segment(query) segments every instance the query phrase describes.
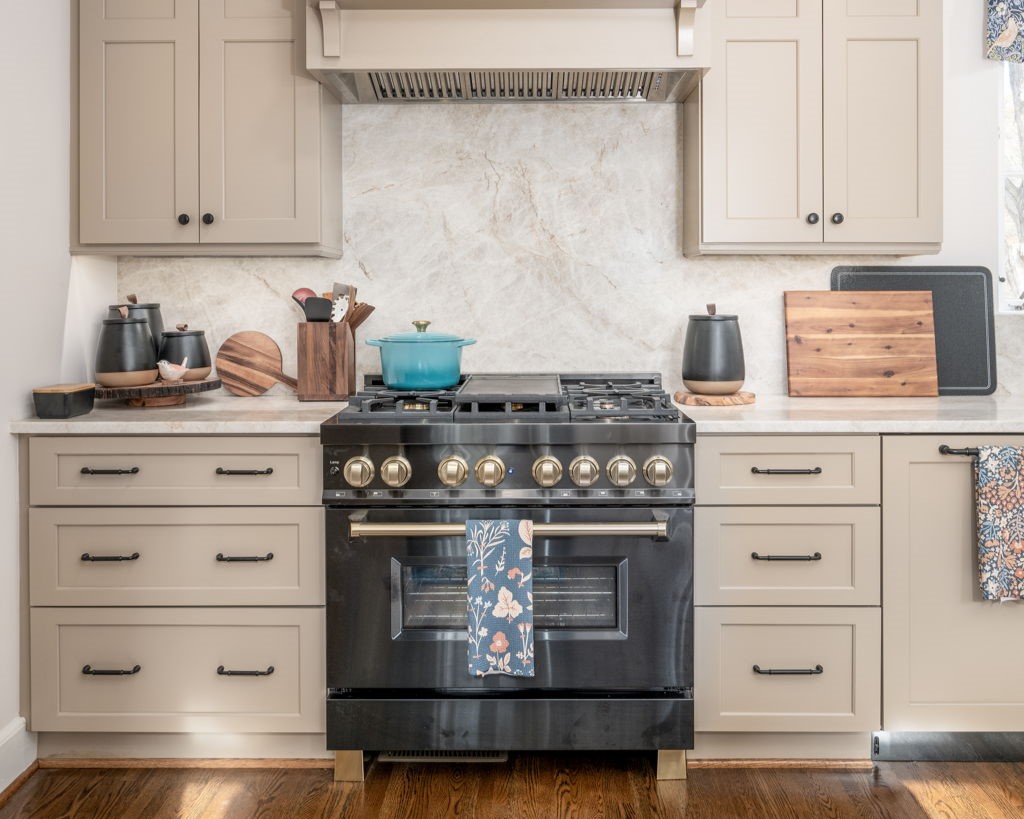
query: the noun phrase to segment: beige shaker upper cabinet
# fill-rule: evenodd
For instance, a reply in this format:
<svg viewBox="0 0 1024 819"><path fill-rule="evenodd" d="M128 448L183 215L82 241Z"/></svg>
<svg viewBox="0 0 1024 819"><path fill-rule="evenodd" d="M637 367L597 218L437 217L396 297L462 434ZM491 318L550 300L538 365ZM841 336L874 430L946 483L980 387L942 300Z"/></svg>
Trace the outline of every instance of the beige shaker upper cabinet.
<svg viewBox="0 0 1024 819"><path fill-rule="evenodd" d="M822 83L821 66L821 0L719 0L712 5L714 39L713 66L703 83L703 147L704 153L703 242L801 242L822 240L821 139ZM807 222L811 212L819 216Z"/></svg>
<svg viewBox="0 0 1024 819"><path fill-rule="evenodd" d="M824 185L827 220L825 230L825 242L940 242L942 234L942 12L940 0L824 0Z"/></svg>
<svg viewBox="0 0 1024 819"><path fill-rule="evenodd" d="M81 0L79 7L80 184L79 188L80 240L84 243L193 243L199 241L198 194L198 9L196 0ZM179 224L179 216L188 218L187 224Z"/></svg>
<svg viewBox="0 0 1024 819"><path fill-rule="evenodd" d="M942 235L942 0L721 0L714 4L712 64L699 92L684 103L685 250L689 256L703 253L914 254L938 252Z"/></svg>
<svg viewBox="0 0 1024 819"><path fill-rule="evenodd" d="M341 106L304 70L303 0L79 0L78 215L72 219L72 252L147 255L341 255Z"/></svg>

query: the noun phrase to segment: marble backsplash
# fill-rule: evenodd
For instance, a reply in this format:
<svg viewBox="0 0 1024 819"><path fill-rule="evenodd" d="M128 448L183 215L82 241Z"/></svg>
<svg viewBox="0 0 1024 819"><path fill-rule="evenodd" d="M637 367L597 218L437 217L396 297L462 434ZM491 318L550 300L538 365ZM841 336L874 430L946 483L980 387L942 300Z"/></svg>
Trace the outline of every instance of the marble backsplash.
<svg viewBox="0 0 1024 819"><path fill-rule="evenodd" d="M682 170L679 153L679 110L677 106L597 105L347 106L344 127L345 257L340 260L277 258L121 258L118 268L118 294L136 292L142 301L160 301L167 326L183 321L206 332L212 351L232 332L258 329L276 338L283 351L286 372L295 372L296 323L302 315L289 296L298 286L327 291L334 280L357 285L360 299L378 308L359 332L359 340L411 329L412 319L431 319L435 329L478 339L463 351L463 371L661 371L672 389L680 386L682 344L688 316L714 301L721 313L738 313L745 346L748 388L767 395L787 392L782 291L828 288L831 268L864 258L767 256L684 258L681 249ZM1024 393L1024 323L1009 315L998 322L1000 392ZM377 350L360 345L358 371L380 371Z"/></svg>

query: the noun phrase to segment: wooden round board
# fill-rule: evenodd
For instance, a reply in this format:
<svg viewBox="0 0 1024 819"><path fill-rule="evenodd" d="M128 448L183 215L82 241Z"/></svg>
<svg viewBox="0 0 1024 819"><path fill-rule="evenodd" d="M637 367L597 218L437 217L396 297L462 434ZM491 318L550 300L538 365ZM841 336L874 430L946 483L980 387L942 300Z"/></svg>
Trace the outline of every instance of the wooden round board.
<svg viewBox="0 0 1024 819"><path fill-rule="evenodd" d="M222 386L221 379L212 376L202 380L170 382L159 380L151 384L132 387L105 387L97 385L95 399L124 399L129 406L144 408L166 406L177 406L185 404L187 395L217 389Z"/></svg>
<svg viewBox="0 0 1024 819"><path fill-rule="evenodd" d="M244 331L231 336L221 346L216 357L216 371L228 391L241 396L260 396L280 381L295 389L297 385L296 380L282 373L282 353L276 342L264 333L253 331Z"/></svg>
<svg viewBox="0 0 1024 819"><path fill-rule="evenodd" d="M727 395L700 395L680 390L675 393L674 399L677 403L689 406L726 406L747 405L755 403L757 397L754 393L742 391Z"/></svg>

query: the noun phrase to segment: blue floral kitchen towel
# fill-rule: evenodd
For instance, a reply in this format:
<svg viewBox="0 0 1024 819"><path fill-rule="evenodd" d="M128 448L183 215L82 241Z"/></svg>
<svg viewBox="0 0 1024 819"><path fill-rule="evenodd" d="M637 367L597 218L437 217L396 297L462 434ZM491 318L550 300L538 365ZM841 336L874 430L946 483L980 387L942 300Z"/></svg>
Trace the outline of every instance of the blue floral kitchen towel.
<svg viewBox="0 0 1024 819"><path fill-rule="evenodd" d="M976 465L976 509L978 529L979 571L982 595L985 600L1021 600L1024 596L1024 450L1018 447L983 446L978 449Z"/></svg>
<svg viewBox="0 0 1024 819"><path fill-rule="evenodd" d="M1024 0L987 0L986 39L986 56L990 59L1024 63Z"/></svg>
<svg viewBox="0 0 1024 819"><path fill-rule="evenodd" d="M532 578L532 557L533 523L528 520L468 520L466 526L467 560L468 666L470 676L481 677L494 674L530 677L535 676L534 653Z"/></svg>

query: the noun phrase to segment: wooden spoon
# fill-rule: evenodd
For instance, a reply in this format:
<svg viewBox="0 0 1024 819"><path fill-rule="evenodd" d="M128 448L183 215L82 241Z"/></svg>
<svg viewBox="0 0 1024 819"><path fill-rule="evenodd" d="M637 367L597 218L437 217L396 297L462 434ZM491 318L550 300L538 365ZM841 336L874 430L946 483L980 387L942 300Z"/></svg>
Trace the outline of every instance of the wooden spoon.
<svg viewBox="0 0 1024 819"><path fill-rule="evenodd" d="M249 396L262 395L276 383L282 383L297 390L297 380L282 372L282 353L276 342L265 334L253 331L244 331L231 336L221 346L216 357L216 371L226 389L236 395Z"/></svg>

